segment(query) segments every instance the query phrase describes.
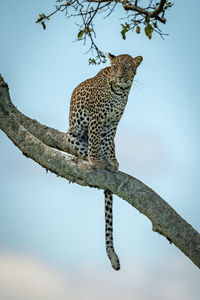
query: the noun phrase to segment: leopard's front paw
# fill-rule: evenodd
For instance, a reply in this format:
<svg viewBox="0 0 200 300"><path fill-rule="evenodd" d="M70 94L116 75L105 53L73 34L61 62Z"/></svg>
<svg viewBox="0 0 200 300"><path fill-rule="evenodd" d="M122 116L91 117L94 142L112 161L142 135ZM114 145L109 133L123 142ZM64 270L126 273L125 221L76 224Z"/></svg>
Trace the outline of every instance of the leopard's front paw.
<svg viewBox="0 0 200 300"><path fill-rule="evenodd" d="M88 160L90 165L95 168L100 169L104 169L106 168L105 163L103 160L98 159L94 157L89 157L89 158Z"/></svg>
<svg viewBox="0 0 200 300"><path fill-rule="evenodd" d="M116 161L118 160L114 161L110 161L107 163L106 164L106 169L114 172L118 171L119 167L119 163Z"/></svg>

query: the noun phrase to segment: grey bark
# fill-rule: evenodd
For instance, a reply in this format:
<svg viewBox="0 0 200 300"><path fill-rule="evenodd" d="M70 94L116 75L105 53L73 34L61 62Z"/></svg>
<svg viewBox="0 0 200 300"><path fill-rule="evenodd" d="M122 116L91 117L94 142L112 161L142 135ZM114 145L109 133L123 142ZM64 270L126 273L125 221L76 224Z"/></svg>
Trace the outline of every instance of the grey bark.
<svg viewBox="0 0 200 300"><path fill-rule="evenodd" d="M114 172L92 168L87 161L80 160L73 156L60 152L59 150L73 154L70 150L64 133L41 124L35 120L31 119L19 112L12 103L10 99L8 87L0 74L0 127L5 133L22 152L25 155L31 158L43 167L60 176L68 180L84 186L88 186L105 190L107 189L122 198L150 219L154 231L162 235L179 248L196 266L200 268L200 234L189 224L171 207L157 194L153 190L137 179L120 171Z"/></svg>

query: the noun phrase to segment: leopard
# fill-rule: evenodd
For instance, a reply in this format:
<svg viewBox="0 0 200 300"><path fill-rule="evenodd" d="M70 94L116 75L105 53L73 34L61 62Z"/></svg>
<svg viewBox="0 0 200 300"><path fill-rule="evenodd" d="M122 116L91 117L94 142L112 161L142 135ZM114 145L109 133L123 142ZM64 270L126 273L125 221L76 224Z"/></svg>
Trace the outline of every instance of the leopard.
<svg viewBox="0 0 200 300"><path fill-rule="evenodd" d="M95 76L84 81L75 88L72 94L70 103L69 122L69 127L66 135L67 141L71 150L77 157L87 161L92 168L105 169L113 172L117 172L119 168L119 164L116 157L115 150L115 143L114 141L118 124L121 118L127 103L129 94L137 69L143 60L142 56L133 57L127 54L114 55L109 52L108 56L110 60L110 66L104 68L98 72ZM110 260L112 267L116 270L120 270L120 261L114 249L113 240L113 193L109 190L104 190L105 212L105 242L107 255Z"/></svg>

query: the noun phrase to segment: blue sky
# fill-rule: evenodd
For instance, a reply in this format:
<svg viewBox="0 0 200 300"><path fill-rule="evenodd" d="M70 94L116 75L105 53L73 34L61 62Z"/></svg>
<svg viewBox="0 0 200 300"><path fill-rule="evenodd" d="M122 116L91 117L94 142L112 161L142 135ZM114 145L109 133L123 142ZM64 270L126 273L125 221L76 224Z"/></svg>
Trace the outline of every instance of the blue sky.
<svg viewBox="0 0 200 300"><path fill-rule="evenodd" d="M4 253L0 259L0 263L9 266L12 274L15 266L33 265L37 260L48 270L43 277L47 278L55 269L64 272L71 290L82 289L86 299L90 299L89 288L92 279L96 284L100 281L102 291L108 291L114 298L114 289L116 285L127 290L127 299L149 299L148 294L152 295L153 299L161 299L158 289L151 290L155 280L168 291L163 299L172 299L170 291L179 298L186 299L188 294L193 299L197 299L199 291L199 271L175 246L171 245L162 237L152 232L151 222L120 198L115 197L114 210L114 237L116 248L121 260L122 271L115 273L111 268L104 249L104 232L103 191L84 188L48 173L33 161L24 157L1 130L0 135L0 180L1 184L0 197L0 252ZM97 19L97 42L100 48L115 54L127 53L133 56L142 55L144 60L137 72L136 81L133 85L126 110L119 125L116 140L117 155L120 165L120 169L138 178L157 192L183 217L196 229L200 232L199 213L199 183L200 153L199 132L200 126L199 113L200 109L199 94L199 57L200 49L199 26L199 1L194 0L189 4L193 9L191 15L186 2L175 1L175 5L168 14L168 22L163 29L169 34L164 41L158 36L154 36L150 42L144 35L129 34L124 42L120 35L120 9L111 19ZM69 20L62 15L57 15L48 23L46 32L35 22L39 13L51 11L54 1L12 1L1 3L0 18L0 72L9 86L12 101L20 111L44 124L67 132L69 107L71 94L76 85L87 78L94 76L99 70L109 64L98 66L88 66L88 59L91 55L84 55L90 45L83 46L79 43L73 42L78 31L73 19ZM141 287L147 284L147 292L133 290L133 283L126 279L133 276L135 287ZM27 267L24 272L28 276L32 269ZM180 289L180 282L185 289L182 296ZM106 284L107 280L110 282L109 289ZM173 273L173 282L169 279ZM86 286L83 290L83 281Z"/></svg>

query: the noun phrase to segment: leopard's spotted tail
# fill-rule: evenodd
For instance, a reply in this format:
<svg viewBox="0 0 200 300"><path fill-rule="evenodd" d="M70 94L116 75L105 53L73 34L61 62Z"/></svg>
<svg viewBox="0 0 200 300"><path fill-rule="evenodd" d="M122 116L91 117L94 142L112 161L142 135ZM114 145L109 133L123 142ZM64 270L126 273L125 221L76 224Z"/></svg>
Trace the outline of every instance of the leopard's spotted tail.
<svg viewBox="0 0 200 300"><path fill-rule="evenodd" d="M120 268L120 264L119 259L116 253L115 252L113 244L113 225L112 218L113 220L112 213L112 209L113 197L111 192L107 190L105 192L104 190L105 198L105 231L106 247L106 251L109 258L111 262L112 266L115 270L119 270Z"/></svg>

